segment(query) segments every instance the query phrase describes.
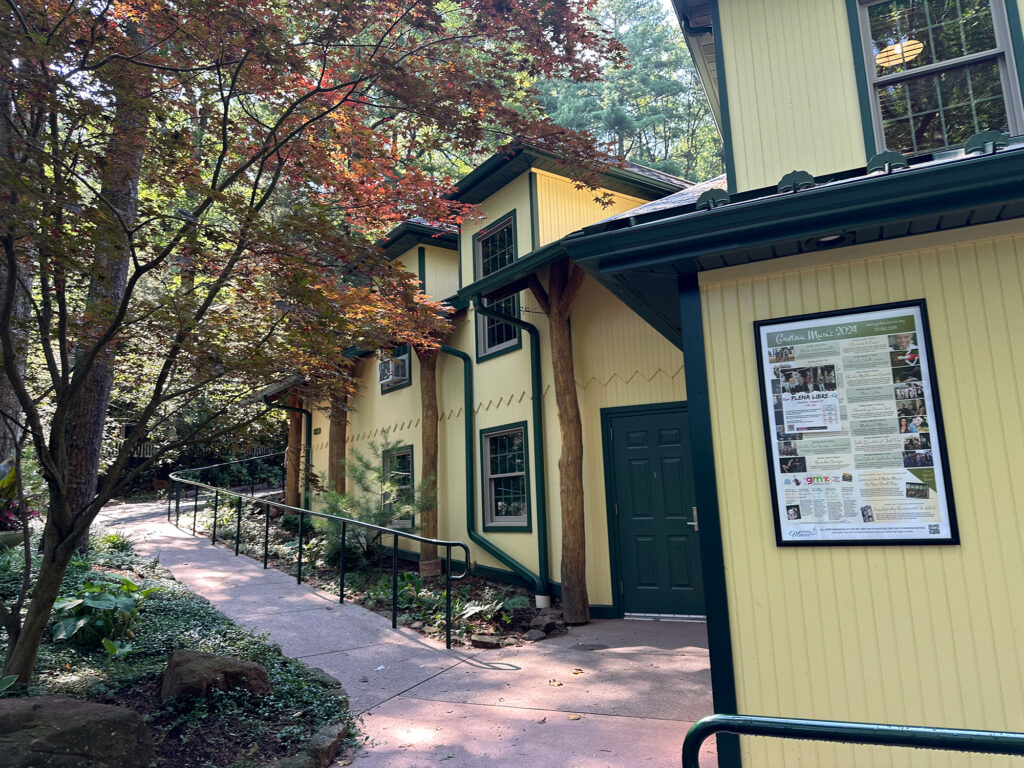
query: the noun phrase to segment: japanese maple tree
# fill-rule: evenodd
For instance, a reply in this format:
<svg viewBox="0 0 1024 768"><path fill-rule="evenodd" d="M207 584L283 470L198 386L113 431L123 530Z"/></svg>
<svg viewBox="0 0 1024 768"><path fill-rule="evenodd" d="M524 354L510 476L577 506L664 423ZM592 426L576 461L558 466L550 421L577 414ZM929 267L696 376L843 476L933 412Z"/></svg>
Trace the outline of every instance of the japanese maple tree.
<svg viewBox="0 0 1024 768"><path fill-rule="evenodd" d="M226 405L163 446L166 451L232 428L231 410L253 389L296 371L327 397L342 397L351 386L342 354L351 345L369 349L396 337L429 348L445 321L442 313L417 295L415 282L378 256L372 238L412 213L440 222L456 220L463 212L444 198L451 180L429 175L413 161L435 150L472 154L517 135L583 166L593 157L588 139L555 127L542 117L529 86L538 77L590 78L615 48L583 22L590 0L329 0L274 3L258 0L7 0L0 29L0 356L0 460L24 439L31 441L49 492L41 568L29 597L27 545L25 588L14 604L0 607L8 642L3 672L27 682L67 564L101 507L140 471L127 463L136 444L198 393L218 392ZM137 427L98 484L99 451L111 397L131 399Z"/></svg>

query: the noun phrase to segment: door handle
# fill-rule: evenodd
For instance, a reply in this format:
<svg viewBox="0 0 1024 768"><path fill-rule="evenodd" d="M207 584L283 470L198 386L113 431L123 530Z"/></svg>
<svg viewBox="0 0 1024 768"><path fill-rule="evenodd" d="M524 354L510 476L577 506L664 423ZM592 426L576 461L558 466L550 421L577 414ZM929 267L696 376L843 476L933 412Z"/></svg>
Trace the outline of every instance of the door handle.
<svg viewBox="0 0 1024 768"><path fill-rule="evenodd" d="M693 505L692 510L693 520L686 523L693 528L695 532L699 530L699 524L697 507Z"/></svg>

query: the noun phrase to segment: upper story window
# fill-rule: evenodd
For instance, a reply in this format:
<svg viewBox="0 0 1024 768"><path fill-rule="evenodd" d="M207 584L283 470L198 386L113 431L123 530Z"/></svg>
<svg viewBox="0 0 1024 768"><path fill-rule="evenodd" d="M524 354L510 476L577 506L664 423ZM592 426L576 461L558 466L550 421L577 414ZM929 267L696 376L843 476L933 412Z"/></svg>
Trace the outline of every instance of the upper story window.
<svg viewBox="0 0 1024 768"><path fill-rule="evenodd" d="M381 387L381 393L411 385L410 352L408 345L402 344L390 354L382 355L378 363L378 380Z"/></svg>
<svg viewBox="0 0 1024 768"><path fill-rule="evenodd" d="M908 154L926 153L961 145L973 134L988 129L1020 134L1022 123L1019 91L1010 66L1010 44L1004 8L987 0L861 0L861 21L878 146Z"/></svg>
<svg viewBox="0 0 1024 768"><path fill-rule="evenodd" d="M514 211L474 237L474 245L477 279L483 278L513 263L516 259L515 218ZM517 347L520 343L519 329L515 326L494 318L479 315L477 332L478 346L478 356L482 357ZM502 314L518 317L519 313L518 294L488 303L489 307Z"/></svg>

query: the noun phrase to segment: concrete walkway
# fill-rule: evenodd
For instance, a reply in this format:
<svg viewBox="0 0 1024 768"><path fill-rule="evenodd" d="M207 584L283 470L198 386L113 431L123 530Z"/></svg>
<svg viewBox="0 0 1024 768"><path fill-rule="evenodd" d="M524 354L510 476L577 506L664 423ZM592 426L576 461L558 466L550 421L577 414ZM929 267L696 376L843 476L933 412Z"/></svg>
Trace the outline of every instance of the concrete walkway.
<svg viewBox="0 0 1024 768"><path fill-rule="evenodd" d="M389 619L297 582L293 578L178 529L166 523L163 504L108 505L100 519L101 525L131 534L141 555L158 558L180 581L242 625L267 635L289 655L324 670L343 683L366 740L364 747L335 764L365 768L417 768L438 763L450 768L497 766L592 768L608 766L679 766L681 744L690 723L712 712L706 630L702 623L598 620L541 642L492 650L446 648L408 629L392 630ZM702 767L715 765L713 742L702 757Z"/></svg>

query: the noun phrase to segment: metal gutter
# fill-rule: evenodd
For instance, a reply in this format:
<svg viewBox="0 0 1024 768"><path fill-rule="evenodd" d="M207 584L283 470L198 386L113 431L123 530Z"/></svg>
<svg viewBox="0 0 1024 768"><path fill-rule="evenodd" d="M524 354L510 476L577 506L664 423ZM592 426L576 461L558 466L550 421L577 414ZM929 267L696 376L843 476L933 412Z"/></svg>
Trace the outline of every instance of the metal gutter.
<svg viewBox="0 0 1024 768"><path fill-rule="evenodd" d="M444 345L440 345L441 352L462 360L464 373L464 415L466 474L465 486L466 500L466 523L468 535L471 540L526 581L533 584L536 594L546 594L545 588L539 577L495 545L475 531L475 471L474 452L475 434L473 417L474 409L474 397L472 367L472 361L469 355L457 349Z"/></svg>
<svg viewBox="0 0 1024 768"><path fill-rule="evenodd" d="M535 326L520 319L497 312L484 306L481 295L473 297L473 305L482 315L506 322L527 331L531 339L531 376L534 450L536 508L539 564L538 565L539 577L543 585L542 590L538 594L549 595L549 553L545 467L544 439L539 332Z"/></svg>

